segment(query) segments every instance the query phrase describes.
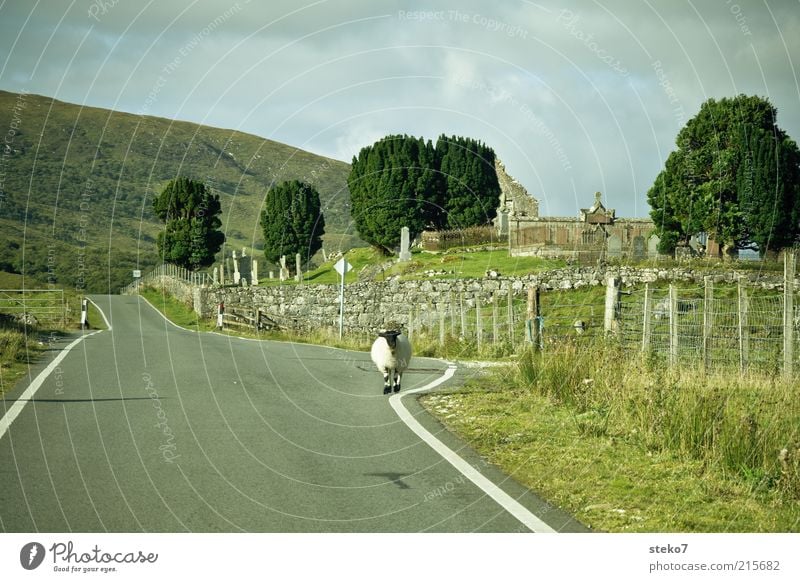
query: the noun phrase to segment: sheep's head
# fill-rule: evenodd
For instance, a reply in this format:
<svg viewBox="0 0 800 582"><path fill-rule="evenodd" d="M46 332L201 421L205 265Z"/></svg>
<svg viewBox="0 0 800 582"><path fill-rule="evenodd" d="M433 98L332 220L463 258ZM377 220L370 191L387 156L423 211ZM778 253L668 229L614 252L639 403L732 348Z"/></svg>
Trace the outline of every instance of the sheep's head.
<svg viewBox="0 0 800 582"><path fill-rule="evenodd" d="M391 350L395 350L397 337L401 332L397 330L385 330L383 329L379 331L378 336L385 338Z"/></svg>

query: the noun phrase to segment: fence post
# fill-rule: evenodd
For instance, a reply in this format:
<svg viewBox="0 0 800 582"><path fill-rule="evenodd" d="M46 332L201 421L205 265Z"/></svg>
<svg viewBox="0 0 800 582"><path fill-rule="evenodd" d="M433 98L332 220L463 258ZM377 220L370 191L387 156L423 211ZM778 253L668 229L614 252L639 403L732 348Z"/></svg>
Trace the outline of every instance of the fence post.
<svg viewBox="0 0 800 582"><path fill-rule="evenodd" d="M540 290L538 284L528 288L527 320L526 321L526 340L533 344L534 349L540 349Z"/></svg>
<svg viewBox="0 0 800 582"><path fill-rule="evenodd" d="M453 300L452 292L448 290L448 300L450 320L450 332L452 337L455 337L455 308Z"/></svg>
<svg viewBox="0 0 800 582"><path fill-rule="evenodd" d="M738 329L740 356L740 372L743 373L747 370L749 357L749 322L748 320L749 302L746 288L742 284L740 279L738 285Z"/></svg>
<svg viewBox="0 0 800 582"><path fill-rule="evenodd" d="M794 278L796 270L796 257L793 251L786 251L784 255L784 315L783 319L784 355L784 375L789 378L793 373L794 345L794 309L793 305L794 283Z"/></svg>
<svg viewBox="0 0 800 582"><path fill-rule="evenodd" d="M475 298L476 312L476 328L477 348L480 353L482 342L482 330L483 332L482 324L481 311L480 298L477 294Z"/></svg>
<svg viewBox="0 0 800 582"><path fill-rule="evenodd" d="M621 279L611 275L607 280L607 285L605 302L604 323L604 330L606 334L611 333L617 334L619 326L619 311L620 293Z"/></svg>
<svg viewBox="0 0 800 582"><path fill-rule="evenodd" d="M493 344L497 345L499 338L499 307L498 296L495 292L492 297L492 312L493 334Z"/></svg>
<svg viewBox="0 0 800 582"><path fill-rule="evenodd" d="M651 318L652 312L651 308L652 298L652 294L649 283L646 283L644 293L643 317L642 353L646 353L650 350L651 328Z"/></svg>
<svg viewBox="0 0 800 582"><path fill-rule="evenodd" d="M713 295L713 279L709 276L704 276L704 283L703 320L703 329L702 344L704 368L707 372L710 367L710 361L711 357L710 352L711 334L713 323L713 310L714 306Z"/></svg>
<svg viewBox="0 0 800 582"><path fill-rule="evenodd" d="M514 334L514 328L513 293L513 289L509 281L508 292L507 314L508 316L508 336L510 344L513 348L515 343Z"/></svg>
<svg viewBox="0 0 800 582"><path fill-rule="evenodd" d="M440 346L444 346L445 340L445 318L446 310L441 309L436 311L439 317L439 342Z"/></svg>
<svg viewBox="0 0 800 582"><path fill-rule="evenodd" d="M459 292L460 312L461 337L466 339L466 335L467 321L466 312L464 308L464 301L463 292Z"/></svg>
<svg viewBox="0 0 800 582"><path fill-rule="evenodd" d="M677 365L678 355L678 326L677 317L678 313L677 306L677 290L674 285L669 285L669 362L671 366Z"/></svg>

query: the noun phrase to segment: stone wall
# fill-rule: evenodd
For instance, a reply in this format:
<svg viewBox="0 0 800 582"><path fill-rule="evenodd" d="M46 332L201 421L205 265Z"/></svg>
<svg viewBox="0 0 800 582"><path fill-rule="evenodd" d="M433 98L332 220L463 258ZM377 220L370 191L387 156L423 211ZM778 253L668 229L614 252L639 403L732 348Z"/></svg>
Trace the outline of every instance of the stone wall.
<svg viewBox="0 0 800 582"><path fill-rule="evenodd" d="M751 285L778 290L782 289L783 284L781 275L763 275L747 272L739 273L731 271L714 273L686 268L659 269L655 268L611 267L607 268L586 267L555 270L522 277L501 277L480 279L366 282L349 284L345 288L345 328L352 331L373 331L390 321L406 325L412 309L445 311L452 301L467 308L473 308L477 299L486 306L497 292L506 298L509 288L517 300L525 300L529 286L538 284L546 291L566 290L605 284L607 276L619 276L624 287L639 286L647 282L666 281L692 282L702 286L705 276L711 275L715 283L736 283L739 278ZM280 285L260 287L197 287L169 277L159 277L157 282L178 298L193 307L200 316L214 317L219 302L247 309L258 308L282 325L297 330L307 330L338 326L339 285Z"/></svg>

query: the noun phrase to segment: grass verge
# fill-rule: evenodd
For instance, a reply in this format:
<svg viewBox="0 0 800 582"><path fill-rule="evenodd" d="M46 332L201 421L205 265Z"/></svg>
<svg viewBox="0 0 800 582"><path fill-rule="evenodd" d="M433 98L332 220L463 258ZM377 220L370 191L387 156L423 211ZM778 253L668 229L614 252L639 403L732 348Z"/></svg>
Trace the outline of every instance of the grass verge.
<svg viewBox="0 0 800 582"><path fill-rule="evenodd" d="M516 363L460 391L425 396L423 405L500 468L595 529L615 532L800 532L800 387L771 377L740 378L737 374L706 375L694 370L668 371L599 343L585 350L566 345L544 355L527 353Z"/></svg>

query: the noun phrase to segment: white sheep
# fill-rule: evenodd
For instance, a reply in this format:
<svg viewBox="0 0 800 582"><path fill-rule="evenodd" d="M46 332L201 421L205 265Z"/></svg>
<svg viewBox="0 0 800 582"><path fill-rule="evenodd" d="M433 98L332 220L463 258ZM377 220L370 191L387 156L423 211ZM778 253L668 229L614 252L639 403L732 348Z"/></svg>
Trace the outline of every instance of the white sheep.
<svg viewBox="0 0 800 582"><path fill-rule="evenodd" d="M412 346L407 337L397 330L381 330L373 343L371 350L371 358L384 378L384 394L400 391L403 372L408 368L412 355Z"/></svg>

